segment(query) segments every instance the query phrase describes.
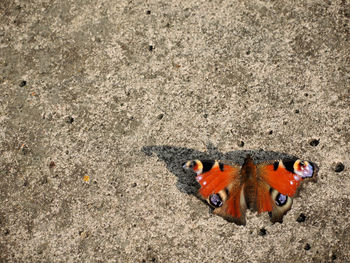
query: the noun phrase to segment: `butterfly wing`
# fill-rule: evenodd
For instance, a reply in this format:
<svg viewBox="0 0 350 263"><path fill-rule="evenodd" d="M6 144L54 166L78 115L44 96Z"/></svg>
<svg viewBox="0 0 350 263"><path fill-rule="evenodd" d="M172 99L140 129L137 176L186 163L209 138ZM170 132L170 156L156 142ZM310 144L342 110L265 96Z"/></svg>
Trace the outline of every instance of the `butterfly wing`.
<svg viewBox="0 0 350 263"><path fill-rule="evenodd" d="M282 222L284 215L291 209L292 203L292 198L296 193L302 181L309 180L316 180L318 169L316 165L310 162L295 159L295 160L274 161L257 165L257 181L262 182L257 188L258 193L257 204L259 213L266 211L271 212L271 222Z"/></svg>
<svg viewBox="0 0 350 263"><path fill-rule="evenodd" d="M203 161L197 160L189 161L184 164L184 168L191 169L197 174L196 178L201 187L198 193L199 197L205 200L214 209L214 213L219 215L228 220L240 225L246 225L245 212L248 207L259 212L269 212L273 223L278 222L282 222L284 215L291 209L292 203L292 198L295 194L302 181L309 180L316 180L318 169L316 165L310 162L298 160L273 161L256 165L254 163L250 156L247 157L242 167L236 166L232 166L215 161Z"/></svg>
<svg viewBox="0 0 350 263"><path fill-rule="evenodd" d="M258 176L266 182L270 186L275 189L280 193L292 197L294 196L301 182L305 180L316 180L318 169L316 165L310 162L304 161L298 159L296 160L286 160L276 161L269 163L258 164Z"/></svg>
<svg viewBox="0 0 350 263"><path fill-rule="evenodd" d="M233 166L221 163L217 161L209 161L191 160L184 163L184 168L193 170L197 174L196 179L199 183L201 187L198 193L199 197L204 200L214 209L214 213L219 215L229 221L235 222L236 224L243 225L245 224L245 214L246 206L242 189L240 166Z"/></svg>

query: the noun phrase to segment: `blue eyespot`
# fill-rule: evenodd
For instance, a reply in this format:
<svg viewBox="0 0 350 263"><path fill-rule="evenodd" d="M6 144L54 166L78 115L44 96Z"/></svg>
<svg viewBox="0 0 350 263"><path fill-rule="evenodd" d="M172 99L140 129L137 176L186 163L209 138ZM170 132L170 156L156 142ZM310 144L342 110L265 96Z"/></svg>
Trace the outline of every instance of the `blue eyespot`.
<svg viewBox="0 0 350 263"><path fill-rule="evenodd" d="M216 194L211 194L209 197L209 202L212 206L217 207L221 207L223 205L222 198L221 199L220 195Z"/></svg>
<svg viewBox="0 0 350 263"><path fill-rule="evenodd" d="M314 173L314 168L312 164L306 161L297 161L295 164L294 169L294 173L301 177L303 179L309 178L313 177Z"/></svg>
<svg viewBox="0 0 350 263"><path fill-rule="evenodd" d="M288 199L288 196L284 195L280 193L276 196L275 201L275 202L277 206L281 206L285 205Z"/></svg>

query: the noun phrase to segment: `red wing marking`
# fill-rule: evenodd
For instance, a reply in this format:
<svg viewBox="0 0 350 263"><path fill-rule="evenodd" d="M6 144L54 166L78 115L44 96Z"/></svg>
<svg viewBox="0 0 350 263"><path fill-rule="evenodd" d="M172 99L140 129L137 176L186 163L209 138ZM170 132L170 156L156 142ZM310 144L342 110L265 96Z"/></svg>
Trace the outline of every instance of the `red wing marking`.
<svg viewBox="0 0 350 263"><path fill-rule="evenodd" d="M201 186L201 188L199 192L205 199L209 197L209 195L214 194L212 193L217 193L223 189L231 183L234 179L234 178L238 176L240 169L228 165L224 165L223 167L223 171L221 171L219 167L215 167L211 169L211 170L198 176L197 177Z"/></svg>
<svg viewBox="0 0 350 263"><path fill-rule="evenodd" d="M265 185L259 185L257 191L257 208L259 213L261 213L267 211L267 212L272 211L272 201L269 190L268 188L263 186Z"/></svg>
<svg viewBox="0 0 350 263"><path fill-rule="evenodd" d="M289 171L282 167L278 167L278 169L274 171L274 167L273 163L268 165L259 165L259 176L269 185L280 193L288 196L293 197L302 179L301 177Z"/></svg>
<svg viewBox="0 0 350 263"><path fill-rule="evenodd" d="M241 206L240 202L241 192L242 188L240 186L237 190L236 188L235 191L230 193L230 197L229 198L226 202L227 207L226 210L228 214L235 218L240 218L242 214L241 213Z"/></svg>

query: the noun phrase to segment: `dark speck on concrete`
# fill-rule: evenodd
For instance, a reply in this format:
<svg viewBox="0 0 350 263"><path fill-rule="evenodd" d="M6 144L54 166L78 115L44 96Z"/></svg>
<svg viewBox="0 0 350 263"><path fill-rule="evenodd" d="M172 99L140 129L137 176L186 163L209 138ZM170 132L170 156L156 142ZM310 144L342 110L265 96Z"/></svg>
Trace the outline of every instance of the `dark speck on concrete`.
<svg viewBox="0 0 350 263"><path fill-rule="evenodd" d="M336 163L334 167L334 171L338 173L343 171L345 167L343 163L339 162L337 163Z"/></svg>
<svg viewBox="0 0 350 263"><path fill-rule="evenodd" d="M21 147L21 151L23 155L27 155L30 151L27 145L23 144Z"/></svg>
<svg viewBox="0 0 350 263"><path fill-rule="evenodd" d="M300 113L300 112L297 108L295 111L296 114Z"/></svg>
<svg viewBox="0 0 350 263"><path fill-rule="evenodd" d="M273 134L273 130L270 130L269 133L269 135L272 135Z"/></svg>
<svg viewBox="0 0 350 263"><path fill-rule="evenodd" d="M21 87L22 87L26 86L27 82L24 80L22 80L19 85Z"/></svg>
<svg viewBox="0 0 350 263"><path fill-rule="evenodd" d="M67 116L65 122L66 120L66 123L72 124L74 122L74 118L71 116Z"/></svg>
<svg viewBox="0 0 350 263"><path fill-rule="evenodd" d="M320 140L318 139L314 139L310 141L310 145L314 147L315 147L319 144Z"/></svg>
<svg viewBox="0 0 350 263"><path fill-rule="evenodd" d="M305 222L306 218L306 217L302 212L297 219L297 222L302 223L300 222Z"/></svg>
<svg viewBox="0 0 350 263"><path fill-rule="evenodd" d="M164 115L165 114L160 114L157 116L157 120L158 118L159 120L163 119Z"/></svg>
<svg viewBox="0 0 350 263"><path fill-rule="evenodd" d="M267 234L267 230L265 228L261 228L259 231L258 235L263 236L265 236Z"/></svg>
<svg viewBox="0 0 350 263"><path fill-rule="evenodd" d="M310 250L311 248L310 244L308 243L306 243L306 245L304 247L305 250Z"/></svg>
<svg viewBox="0 0 350 263"><path fill-rule="evenodd" d="M150 15L148 14L151 14L151 12L152 11L148 10L147 9L146 14Z"/></svg>
<svg viewBox="0 0 350 263"><path fill-rule="evenodd" d="M333 261L337 259L337 257L335 253L334 252L331 256L331 260Z"/></svg>
<svg viewBox="0 0 350 263"><path fill-rule="evenodd" d="M51 168L51 169L55 167L55 162L53 161L52 160L49 164L49 168Z"/></svg>
<svg viewBox="0 0 350 263"><path fill-rule="evenodd" d="M240 141L236 144L240 147L243 147L245 143L243 142L245 141Z"/></svg>
<svg viewBox="0 0 350 263"><path fill-rule="evenodd" d="M151 45L149 45L148 49L150 50L148 51L153 51L154 49L155 48Z"/></svg>

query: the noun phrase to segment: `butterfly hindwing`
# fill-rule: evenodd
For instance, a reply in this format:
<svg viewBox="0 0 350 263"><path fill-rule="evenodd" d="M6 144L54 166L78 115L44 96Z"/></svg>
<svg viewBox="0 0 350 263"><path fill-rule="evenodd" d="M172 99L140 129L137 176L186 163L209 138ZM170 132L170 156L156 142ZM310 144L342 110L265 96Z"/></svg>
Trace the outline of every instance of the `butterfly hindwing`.
<svg viewBox="0 0 350 263"><path fill-rule="evenodd" d="M278 222L282 223L284 215L290 210L293 202L293 200L291 197L284 195L280 193L276 190L271 188L270 195L271 193L272 209L270 215L270 219L272 223Z"/></svg>

